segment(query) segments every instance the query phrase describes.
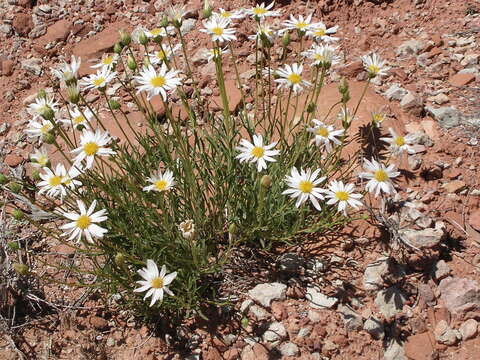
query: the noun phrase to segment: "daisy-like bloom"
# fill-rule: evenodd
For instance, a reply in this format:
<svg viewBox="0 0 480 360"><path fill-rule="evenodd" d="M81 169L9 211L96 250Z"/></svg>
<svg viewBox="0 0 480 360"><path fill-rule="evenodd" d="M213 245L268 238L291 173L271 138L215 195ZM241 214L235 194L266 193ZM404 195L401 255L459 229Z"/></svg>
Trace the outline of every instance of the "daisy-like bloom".
<svg viewBox="0 0 480 360"><path fill-rule="evenodd" d="M387 167L373 159L370 161L365 159L364 168L365 172L360 173L359 176L361 178L368 179L366 186L367 191L371 192L375 192L375 198L379 195L381 191L387 194L395 193L395 189L390 179L400 175L400 172L396 171L395 165L393 163Z"/></svg>
<svg viewBox="0 0 480 360"><path fill-rule="evenodd" d="M340 56L337 55L337 48L329 45L325 45L321 44L322 45L313 44L312 48L311 48L303 53L303 55L313 60L313 65L321 66L329 69L332 65L338 64L340 60Z"/></svg>
<svg viewBox="0 0 480 360"><path fill-rule="evenodd" d="M51 70L54 76L55 76L61 80L65 81L65 83L69 83L76 80L78 71L80 67L81 63L81 59L80 57L76 58L72 55L71 59L71 63L69 64L65 62L58 68L60 69L53 69Z"/></svg>
<svg viewBox="0 0 480 360"><path fill-rule="evenodd" d="M95 88L98 89L104 89L109 82L116 76L116 72L112 72L109 68L104 67L98 70L96 74L92 74L87 77L85 77L80 81L80 85L84 86L85 89Z"/></svg>
<svg viewBox="0 0 480 360"><path fill-rule="evenodd" d="M319 41L330 42L334 42L339 40L339 38L331 36L329 35L336 33L339 27L338 26L330 27L332 28L327 28L325 24L323 22L320 22L312 24L307 32L307 36L313 37L315 40Z"/></svg>
<svg viewBox="0 0 480 360"><path fill-rule="evenodd" d="M331 125L327 125L320 121L316 119L312 119L314 126L307 129L307 131L313 133L315 137L313 140L317 146L324 146L329 153L332 149L332 144L340 145L341 141L337 137L343 136L344 129L337 130Z"/></svg>
<svg viewBox="0 0 480 360"><path fill-rule="evenodd" d="M361 57L364 67L368 74L370 78L374 78L378 75L382 76L386 75L388 71L391 68L386 66L386 62L379 57L376 53L372 53L374 54L363 56Z"/></svg>
<svg viewBox="0 0 480 360"><path fill-rule="evenodd" d="M176 184L174 180L173 172L167 169L163 174L161 170L159 170L151 176L146 180L152 184L144 187L143 186L143 191L150 192L150 191L165 192L171 190Z"/></svg>
<svg viewBox="0 0 480 360"><path fill-rule="evenodd" d="M71 125L73 128L77 128L81 126L88 129L90 128L89 123L92 119L94 116L92 112L88 109L83 110L83 115L82 113L77 106L71 110L70 115L70 119L59 120L63 123L67 125Z"/></svg>
<svg viewBox="0 0 480 360"><path fill-rule="evenodd" d="M75 180L76 177L83 173L83 167L80 166L82 165L76 164L78 165L73 165L68 171L64 177L63 180L63 184L72 190L82 185L82 184L79 180Z"/></svg>
<svg viewBox="0 0 480 360"><path fill-rule="evenodd" d="M168 10L167 9L167 14L170 21L176 26L178 26L182 24L183 18L187 13L187 11L184 4L183 6L178 5L176 6L170 6Z"/></svg>
<svg viewBox="0 0 480 360"><path fill-rule="evenodd" d="M43 168L43 173L38 174L42 180L37 185L40 189L38 193L41 194L45 193L48 197L55 197L59 195L62 198L67 195L67 194L64 182L67 172L63 164L57 164L53 171L50 168L46 167Z"/></svg>
<svg viewBox="0 0 480 360"><path fill-rule="evenodd" d="M158 73L153 66L149 65L142 70L139 75L133 78L141 84L137 89L137 93L144 91L147 92L147 99L149 100L156 95L161 95L165 102L167 99L167 91L173 90L182 83L179 77L178 78L179 71L173 70L168 70L166 65L163 63Z"/></svg>
<svg viewBox="0 0 480 360"><path fill-rule="evenodd" d="M351 123L354 119L354 118L349 109L347 107L346 111L344 107L343 106L337 115L337 120L341 121L343 123L347 123L347 124Z"/></svg>
<svg viewBox="0 0 480 360"><path fill-rule="evenodd" d="M282 194L290 195L293 198L298 198L295 205L297 208L306 201L309 199L315 208L320 211L321 209L320 205L317 199L324 200L322 193L324 190L316 186L324 181L327 177L321 177L317 178L320 172L319 168L312 173L311 169L300 169L300 173L294 166L291 170L291 175L286 175L286 180L287 184L290 188L284 191Z"/></svg>
<svg viewBox="0 0 480 360"><path fill-rule="evenodd" d="M208 62L219 59L221 56L222 55L228 52L227 48L222 49L220 48L214 48L210 49L206 49L206 50L203 55L204 56L206 57Z"/></svg>
<svg viewBox="0 0 480 360"><path fill-rule="evenodd" d="M74 161L74 165L77 166L84 160L86 160L86 169L90 169L93 165L94 160L96 156L105 156L114 155L116 152L106 147L111 140L111 138L107 132L103 132L100 130L93 131L85 129L82 133L80 137L80 147L77 148L71 151L72 153L76 154Z"/></svg>
<svg viewBox="0 0 480 360"><path fill-rule="evenodd" d="M204 28L199 31L204 32L212 36L211 37L213 42L217 41L221 43L227 41L236 40L236 36L234 35L235 31L233 28L228 28L231 22L227 19L218 17L213 17L208 20L203 22Z"/></svg>
<svg viewBox="0 0 480 360"><path fill-rule="evenodd" d="M327 203L329 205L337 204L338 211L347 214L347 206L354 207L352 208L358 209L359 206L362 206L362 202L358 200L363 197L361 196L363 195L354 193L354 184L344 184L342 181L332 180L328 187L326 191Z"/></svg>
<svg viewBox="0 0 480 360"><path fill-rule="evenodd" d="M149 259L147 261L147 267L142 269L138 270L138 274L145 280L136 281L141 287L133 290L136 292L142 292L147 291L144 300L151 296L150 308L159 300L163 302L164 292L171 296L175 296L168 287L177 276L177 272L167 274L167 270L165 265L163 265L160 272L156 264L153 260Z"/></svg>
<svg viewBox="0 0 480 360"><path fill-rule="evenodd" d="M44 97L36 97L35 102L29 105L28 108L29 113L35 116L39 115L48 118L47 113L51 112L53 116L56 110L57 112L58 103L51 97L48 96Z"/></svg>
<svg viewBox="0 0 480 360"><path fill-rule="evenodd" d="M240 142L240 146L236 147L236 150L242 152L235 158L239 159L241 163L245 161L252 163L257 162L257 169L259 173L261 171L268 168L266 162L277 162L273 157L279 154L281 152L278 150L271 150L276 146L277 142L273 142L268 145L263 146L263 139L262 135L253 135L253 143L251 143L247 140L243 138Z"/></svg>
<svg viewBox="0 0 480 360"><path fill-rule="evenodd" d="M28 137L33 138L37 138L41 140L43 136L47 135L54 127L54 126L51 121L43 119L39 119L39 121L34 120L30 120L28 126L25 130L26 133Z"/></svg>
<svg viewBox="0 0 480 360"><path fill-rule="evenodd" d="M390 144L390 152L394 155L398 155L404 151L414 155L415 151L412 146L412 136L410 135L403 136L399 135L391 128L388 129L392 137L383 137L379 139Z"/></svg>
<svg viewBox="0 0 480 360"><path fill-rule="evenodd" d="M245 17L245 14L240 10L233 10L235 11L227 10L222 9L224 8L219 8L218 14L217 12L213 12L212 15L216 17L228 19L230 21L237 19L241 19Z"/></svg>
<svg viewBox="0 0 480 360"><path fill-rule="evenodd" d="M252 16L252 17L260 20L266 17L272 16L272 17L281 15L280 11L274 11L270 10L272 9L274 5L274 1L273 1L267 6L265 6L265 3L258 4L254 7L245 10L245 14Z"/></svg>
<svg viewBox="0 0 480 360"><path fill-rule="evenodd" d="M90 67L93 68L99 68L103 69L104 68L108 70L112 70L114 66L115 66L118 59L118 54L114 54L108 55L109 54L104 54L100 62Z"/></svg>
<svg viewBox="0 0 480 360"><path fill-rule="evenodd" d="M311 83L307 81L302 79L301 75L303 70L303 66L295 63L291 65L286 64L282 70L282 68L276 69L276 74L280 77L274 81L279 84L279 87L291 88L295 94L296 94L302 91L304 87L308 87L311 86Z"/></svg>
<svg viewBox="0 0 480 360"><path fill-rule="evenodd" d="M384 113L378 112L373 112L372 115L372 121L375 126L379 127L384 120L385 120L386 116Z"/></svg>
<svg viewBox="0 0 480 360"><path fill-rule="evenodd" d="M269 43L273 43L274 38L277 36L277 32L270 27L270 26L263 24L264 25L260 24L257 26L257 30L256 34L247 37L251 40L258 40L259 44L263 44L262 39L266 39Z"/></svg>
<svg viewBox="0 0 480 360"><path fill-rule="evenodd" d="M69 236L68 240L76 239L78 241L81 239L82 235L85 236L86 240L91 243L94 243L93 238L103 238L104 234L108 232L108 231L96 224L108 219L106 215L107 211L104 209L94 212L96 205L96 201L95 199L87 210L84 202L80 200L77 200L77 205L79 209L79 213L73 212L66 212L60 211L61 215L72 221L59 227L61 229L66 231L62 236Z"/></svg>
<svg viewBox="0 0 480 360"><path fill-rule="evenodd" d="M49 164L50 160L49 161L48 151L43 147L39 149L37 149L32 155L31 153L30 158L32 162L32 166L36 168L41 168L45 167Z"/></svg>
<svg viewBox="0 0 480 360"><path fill-rule="evenodd" d="M163 28L154 28L148 31L145 31L145 35L149 38L153 38L152 39L159 37L162 38L168 36L168 34L171 34L174 30L174 28L172 27L167 27L167 31L166 29L162 27Z"/></svg>
<svg viewBox="0 0 480 360"><path fill-rule="evenodd" d="M310 28L311 24L312 13L305 18L301 15L300 15L297 20L293 15L290 15L290 19L285 21L283 24L286 27L281 31L284 32L290 30L297 30L299 33L303 34L307 32Z"/></svg>
<svg viewBox="0 0 480 360"><path fill-rule="evenodd" d="M177 44L171 48L164 46L159 50L154 51L153 53L149 53L148 56L151 64L159 64L163 62L169 61L176 51L177 51L181 48L181 44Z"/></svg>
<svg viewBox="0 0 480 360"><path fill-rule="evenodd" d="M195 234L195 225L193 221L194 220L188 219L190 220L186 220L181 223L180 223L178 227L184 238L188 240L189 239L193 238L193 237Z"/></svg>

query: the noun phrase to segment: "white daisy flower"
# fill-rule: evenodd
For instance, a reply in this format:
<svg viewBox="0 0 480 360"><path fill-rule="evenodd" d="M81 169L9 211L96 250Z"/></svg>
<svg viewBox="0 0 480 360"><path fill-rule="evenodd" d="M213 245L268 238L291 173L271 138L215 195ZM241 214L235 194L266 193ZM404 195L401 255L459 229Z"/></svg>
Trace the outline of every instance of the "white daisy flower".
<svg viewBox="0 0 480 360"><path fill-rule="evenodd" d="M291 88L295 94L296 94L302 91L304 87L308 87L311 86L311 83L307 81L302 79L301 75L303 70L303 66L296 63L291 65L286 64L282 70L282 68L276 69L276 74L280 78L273 80L279 84L279 87Z"/></svg>
<svg viewBox="0 0 480 360"><path fill-rule="evenodd" d="M385 137L380 138L380 140L384 141L390 144L390 151L393 155L397 155L405 151L413 155L415 151L412 146L412 135L403 136L399 135L391 128L388 128L391 135L391 138Z"/></svg>
<svg viewBox="0 0 480 360"><path fill-rule="evenodd" d="M93 119L94 115L89 109L84 109L82 114L78 107L74 107L70 112L70 119L59 120L61 121L61 122L74 128L79 128L77 127L82 126L85 128L90 129L89 123Z"/></svg>
<svg viewBox="0 0 480 360"><path fill-rule="evenodd" d="M161 95L165 102L167 99L167 91L174 90L177 86L181 85L181 80L178 75L180 71L172 70L168 70L166 65L163 63L158 73L153 66L149 65L141 71L139 75L134 77L135 80L141 84L137 89L137 93L144 91L147 92L147 99L149 100L156 95Z"/></svg>
<svg viewBox="0 0 480 360"><path fill-rule="evenodd" d="M283 22L284 27L286 28L281 30L282 33L289 30L296 30L300 32L300 33L304 33L308 31L310 29L311 23L312 13L305 18L301 15L297 18L296 18L292 15L290 15L290 19Z"/></svg>
<svg viewBox="0 0 480 360"><path fill-rule="evenodd" d="M344 135L344 129L337 130L331 125L327 125L320 121L316 119L312 119L314 126L307 128L307 131L313 133L315 137L314 137L313 141L315 142L316 146L325 146L327 152L330 152L332 149L332 144L340 145L341 141L337 137Z"/></svg>
<svg viewBox="0 0 480 360"><path fill-rule="evenodd" d="M327 204L330 205L337 204L339 212L343 212L346 216L347 212L347 206L354 207L352 208L358 209L359 206L362 206L362 202L358 200L362 198L361 194L354 193L354 184L344 184L342 181L332 180L327 189L325 193L328 199Z"/></svg>
<svg viewBox="0 0 480 360"><path fill-rule="evenodd" d="M188 240L189 239L193 238L195 234L195 225L193 221L194 220L188 219L190 220L186 220L181 223L180 223L178 227L183 237Z"/></svg>
<svg viewBox="0 0 480 360"><path fill-rule="evenodd" d="M240 10L233 10L235 11L227 10L222 9L224 8L219 8L219 12L213 12L212 15L213 16L221 18L224 18L230 21L237 19L241 19L245 17L245 14Z"/></svg>
<svg viewBox="0 0 480 360"><path fill-rule="evenodd" d="M86 160L86 164L85 168L90 169L93 165L94 160L96 156L105 156L114 155L116 152L106 147L111 140L111 138L107 132L103 132L100 130L93 131L85 129L82 133L80 137L80 147L77 148L71 151L72 153L76 154L74 161L74 165L77 166L84 160Z"/></svg>
<svg viewBox="0 0 480 360"><path fill-rule="evenodd" d="M41 147L43 148L37 149L32 155L31 153L30 158L32 162L32 166L36 168L41 168L45 167L49 164L50 160L48 154L48 152L45 147Z"/></svg>
<svg viewBox="0 0 480 360"><path fill-rule="evenodd" d="M50 111L54 112L53 113L57 111L58 103L53 99L55 98L47 96L45 97L38 97L36 98L34 103L30 104L28 107L28 112L34 116L44 116L46 112Z"/></svg>
<svg viewBox="0 0 480 360"><path fill-rule="evenodd" d="M251 143L247 140L243 138L240 142L241 146L236 147L236 150L242 152L235 157L239 159L241 163L245 161L252 163L257 162L257 169L259 173L261 171L268 168L266 162L276 162L276 160L272 157L280 154L280 150L271 150L276 146L277 142L273 142L268 145L263 146L263 139L262 135L253 135L253 143Z"/></svg>
<svg viewBox="0 0 480 360"><path fill-rule="evenodd" d="M78 164L77 165L73 165L68 171L66 174L63 179L63 184L69 188L71 190L73 190L78 187L82 185L82 184L79 180L75 180L75 178L82 174L84 170L82 166Z"/></svg>
<svg viewBox="0 0 480 360"><path fill-rule="evenodd" d="M104 68L108 70L112 70L116 64L118 60L118 54L114 54L108 55L109 54L104 54L100 62L96 64L91 66L91 68L98 68L102 69Z"/></svg>
<svg viewBox="0 0 480 360"><path fill-rule="evenodd" d="M96 74L92 74L84 78L80 81L80 85L84 86L85 89L95 88L98 89L102 89L106 87L108 83L114 79L116 75L116 72L112 72L109 68L104 67L98 70Z"/></svg>
<svg viewBox="0 0 480 360"><path fill-rule="evenodd" d="M170 21L171 21L175 24L181 24L184 18L188 11L186 9L185 5L179 6L181 5L176 5L178 6L170 6L168 10L167 9L167 14Z"/></svg>
<svg viewBox="0 0 480 360"><path fill-rule="evenodd" d="M150 192L150 191L165 192L171 190L176 184L174 180L173 172L167 169L163 174L161 170L159 170L151 176L145 179L152 184L144 187L143 186L143 191Z"/></svg>
<svg viewBox="0 0 480 360"><path fill-rule="evenodd" d="M166 28L168 29L162 28L154 28L148 31L145 31L145 35L149 38L155 38L159 37L161 38L166 37L174 32L174 28L171 26L170 26Z"/></svg>
<svg viewBox="0 0 480 360"><path fill-rule="evenodd" d="M104 234L109 231L97 225L99 223L108 219L106 215L107 211L104 209L94 212L96 205L96 201L95 199L87 210L83 201L77 199L77 205L79 209L79 213L73 212L66 212L60 211L61 215L72 221L59 227L61 229L67 231L61 235L65 236L69 236L68 240L76 239L78 242L84 235L88 242L93 243L93 238L103 238Z"/></svg>
<svg viewBox="0 0 480 360"><path fill-rule="evenodd" d="M42 180L36 186L40 188L38 192L40 194L46 193L45 194L50 197L56 197L60 195L60 199L67 195L64 181L67 174L66 170L63 164L57 164L53 171L47 167L42 168L43 173L38 174Z"/></svg>
<svg viewBox="0 0 480 360"><path fill-rule="evenodd" d="M164 46L160 50L156 50L152 53L148 54L149 59L151 64L159 64L163 62L169 61L171 58L175 53L177 51L181 48L181 44L177 44L171 48Z"/></svg>
<svg viewBox="0 0 480 360"><path fill-rule="evenodd" d="M322 66L328 68L333 65L337 64L340 60L340 56L337 55L337 48L329 45L325 45L321 44L322 45L313 44L312 48L309 49L303 53L303 55L313 60L313 65Z"/></svg>
<svg viewBox="0 0 480 360"><path fill-rule="evenodd" d="M365 172L360 173L358 177L370 180L366 185L366 190L370 192L375 192L375 197L379 195L381 191L387 194L394 193L396 192L394 187L390 179L400 175L400 172L396 171L395 165L393 163L387 167L373 159L370 161L365 159L364 168Z"/></svg>
<svg viewBox="0 0 480 360"><path fill-rule="evenodd" d="M273 43L274 38L277 36L277 32L270 27L270 26L263 24L258 24L257 28L257 32L253 35L247 37L251 40L258 40L260 45L261 43L262 45L262 39L267 39L269 43Z"/></svg>
<svg viewBox="0 0 480 360"><path fill-rule="evenodd" d="M354 118L349 109L347 107L346 111L344 107L343 106L337 115L337 120L341 121L343 125L343 123L350 124L354 119Z"/></svg>
<svg viewBox="0 0 480 360"><path fill-rule="evenodd" d="M366 71L367 71L370 78L376 77L378 75L382 76L387 75L387 71L391 68L386 66L385 67L386 61L383 60L375 53L372 54L367 56L362 56L361 58Z"/></svg>
<svg viewBox="0 0 480 360"><path fill-rule="evenodd" d="M71 63L69 64L65 62L58 68L60 69L51 69L53 75L67 83L72 82L70 81L76 80L78 71L80 67L81 63L81 57L76 58L76 57L72 55L71 58Z"/></svg>
<svg viewBox="0 0 480 360"><path fill-rule="evenodd" d="M323 22L320 22L312 24L307 32L307 36L309 36L313 38L318 41L330 42L334 42L339 40L339 38L331 36L329 35L336 33L339 27L340 26L336 26L329 28L327 28L325 24Z"/></svg>
<svg viewBox="0 0 480 360"><path fill-rule="evenodd" d="M284 191L282 194L290 195L293 198L298 198L295 205L297 208L306 201L309 200L318 211L322 210L317 199L324 200L322 193L324 190L316 186L324 181L326 177L317 178L320 172L319 168L312 173L311 169L300 169L300 173L294 166L291 170L291 175L286 175L286 180L287 184L290 188Z"/></svg>
<svg viewBox="0 0 480 360"><path fill-rule="evenodd" d="M222 48L224 49L218 48L214 48L210 49L206 49L203 55L207 60L209 62L213 60L215 60L222 56L224 54L228 52L227 48Z"/></svg>
<svg viewBox="0 0 480 360"><path fill-rule="evenodd" d="M272 16L280 16L282 12L278 11L275 11L271 10L273 7L275 2L273 1L267 6L265 6L265 3L258 4L254 7L245 10L245 14L252 16L253 18L262 19L266 17Z"/></svg>
<svg viewBox="0 0 480 360"><path fill-rule="evenodd" d="M372 115L372 121L375 126L379 127L383 122L386 118L386 116L384 113L380 112L373 112Z"/></svg>
<svg viewBox="0 0 480 360"><path fill-rule="evenodd" d="M54 126L51 121L43 119L39 119L38 121L34 120L30 120L28 124L28 126L25 130L26 133L29 138L39 138L39 140L41 140L43 136L47 135L54 127Z"/></svg>
<svg viewBox="0 0 480 360"><path fill-rule="evenodd" d="M226 41L237 40L234 34L236 30L227 27L231 24L228 19L217 17L213 17L208 20L203 22L205 28L199 30L211 35L213 43L217 41L221 43Z"/></svg>
<svg viewBox="0 0 480 360"><path fill-rule="evenodd" d="M133 290L136 292L142 292L147 291L144 300L151 296L150 308L158 301L163 302L164 292L171 296L175 296L168 287L177 276L177 272L167 274L167 270L165 265L163 265L160 272L156 264L153 260L149 259L147 261L147 267L142 269L138 270L138 274L145 280L136 281L141 287Z"/></svg>

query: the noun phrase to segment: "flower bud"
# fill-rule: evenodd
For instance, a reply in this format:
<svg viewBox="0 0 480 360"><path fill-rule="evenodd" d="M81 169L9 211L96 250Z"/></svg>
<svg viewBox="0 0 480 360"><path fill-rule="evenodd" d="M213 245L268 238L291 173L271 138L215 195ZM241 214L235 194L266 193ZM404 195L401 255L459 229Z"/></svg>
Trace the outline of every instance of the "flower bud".
<svg viewBox="0 0 480 360"><path fill-rule="evenodd" d="M123 30L121 30L119 31L120 37L120 43L124 46L128 46L131 42L131 35L127 32Z"/></svg>
<svg viewBox="0 0 480 360"><path fill-rule="evenodd" d="M148 38L144 32L142 31L140 34L138 39L140 44L142 45L146 45L148 42Z"/></svg>
<svg viewBox="0 0 480 360"><path fill-rule="evenodd" d="M80 95L78 87L75 85L73 86L69 86L67 89L67 93L68 101L73 104L78 104L78 103L80 99Z"/></svg>
<svg viewBox="0 0 480 360"><path fill-rule="evenodd" d="M55 115L55 113L51 107L47 106L45 106L42 111L41 114L42 117L46 120L52 121L54 119Z"/></svg>
<svg viewBox="0 0 480 360"><path fill-rule="evenodd" d="M123 49L123 47L121 43L117 42L117 44L116 42L113 48L114 53L117 54L121 54L121 53Z"/></svg>
<svg viewBox="0 0 480 360"><path fill-rule="evenodd" d="M29 267L25 264L17 263L13 263L15 264L12 264L13 269L20 275L27 275L29 272Z"/></svg>
<svg viewBox="0 0 480 360"><path fill-rule="evenodd" d="M24 217L24 212L22 210L18 209L14 209L11 214L14 219L17 220L22 220Z"/></svg>
<svg viewBox="0 0 480 360"><path fill-rule="evenodd" d="M285 32L282 38L282 46L287 47L290 43L290 34L287 30L287 32Z"/></svg>
<svg viewBox="0 0 480 360"><path fill-rule="evenodd" d="M150 60L148 56L145 56L143 62L144 66L147 67L150 65L151 65L151 64Z"/></svg>
<svg viewBox="0 0 480 360"><path fill-rule="evenodd" d="M18 183L14 182L10 182L8 185L8 188L14 193L19 193L22 189L22 185Z"/></svg>
<svg viewBox="0 0 480 360"><path fill-rule="evenodd" d="M159 26L162 27L166 28L169 24L169 22L168 17L164 16L160 22Z"/></svg>
<svg viewBox="0 0 480 360"><path fill-rule="evenodd" d="M135 60L132 55L129 55L127 59L127 65L130 70L135 71L137 68L137 64Z"/></svg>
<svg viewBox="0 0 480 360"><path fill-rule="evenodd" d="M6 175L0 173L0 185L2 185L6 184L9 180L8 180L7 176L4 176Z"/></svg>
<svg viewBox="0 0 480 360"><path fill-rule="evenodd" d="M205 0L204 5L202 12L202 15L204 19L209 19L212 14L213 9L212 9L211 5L210 5L208 0Z"/></svg>
<svg viewBox="0 0 480 360"><path fill-rule="evenodd" d="M228 231L229 233L233 235L237 233L238 229L238 228L235 223L233 223L229 226Z"/></svg>
<svg viewBox="0 0 480 360"><path fill-rule="evenodd" d="M125 262L125 255L122 253L118 252L115 256L114 260L116 265L120 267L124 266Z"/></svg>
<svg viewBox="0 0 480 360"><path fill-rule="evenodd" d="M40 175L40 171L39 171L35 169L35 170L32 171L32 179L36 181L40 181L41 179Z"/></svg>
<svg viewBox="0 0 480 360"><path fill-rule="evenodd" d="M263 175L260 182L262 187L267 188L267 189L271 187L272 181L271 177L268 175Z"/></svg>
<svg viewBox="0 0 480 360"><path fill-rule="evenodd" d="M45 90L44 89L40 89L37 94L37 98L42 99L42 98L45 99L47 98L47 95Z"/></svg>
<svg viewBox="0 0 480 360"><path fill-rule="evenodd" d="M20 249L20 246L18 242L16 241L11 241L7 243L7 246L10 250L15 251Z"/></svg>
<svg viewBox="0 0 480 360"><path fill-rule="evenodd" d="M43 136L42 140L47 144L51 144L55 143L56 138L55 137L52 133L48 133L44 135Z"/></svg>
<svg viewBox="0 0 480 360"><path fill-rule="evenodd" d="M316 108L316 104L312 102L308 104L307 107L307 111L308 113L312 113L314 112Z"/></svg>
<svg viewBox="0 0 480 360"><path fill-rule="evenodd" d="M112 99L108 101L109 105L112 110L116 110L120 109L121 105L115 100Z"/></svg>
<svg viewBox="0 0 480 360"><path fill-rule="evenodd" d="M339 83L338 88L339 92L342 94L343 94L349 91L349 86L347 80L344 78L342 78Z"/></svg>

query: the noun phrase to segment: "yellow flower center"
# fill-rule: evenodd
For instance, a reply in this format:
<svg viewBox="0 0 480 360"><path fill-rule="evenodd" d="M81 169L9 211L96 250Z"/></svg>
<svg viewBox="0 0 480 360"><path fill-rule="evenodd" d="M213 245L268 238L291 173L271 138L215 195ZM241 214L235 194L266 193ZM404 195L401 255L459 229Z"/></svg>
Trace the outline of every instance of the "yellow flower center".
<svg viewBox="0 0 480 360"><path fill-rule="evenodd" d="M105 65L111 65L113 62L113 56L107 56L107 57L103 59L102 63Z"/></svg>
<svg viewBox="0 0 480 360"><path fill-rule="evenodd" d="M304 22L298 22L296 25L297 29L303 30L304 29L308 26L308 24Z"/></svg>
<svg viewBox="0 0 480 360"><path fill-rule="evenodd" d="M43 134L45 134L49 132L52 127L52 124L51 123L47 123L45 124L40 128L40 132Z"/></svg>
<svg viewBox="0 0 480 360"><path fill-rule="evenodd" d="M250 154L257 158L261 158L264 154L265 152L264 148L256 146L251 150Z"/></svg>
<svg viewBox="0 0 480 360"><path fill-rule="evenodd" d="M158 277L156 277L152 279L150 284L152 288L156 289L160 289L163 288L164 283L162 278Z"/></svg>
<svg viewBox="0 0 480 360"><path fill-rule="evenodd" d="M76 226L81 229L83 230L87 228L91 223L89 216L85 215L81 215L76 221Z"/></svg>
<svg viewBox="0 0 480 360"><path fill-rule="evenodd" d="M156 52L156 57L161 60L165 60L167 58L166 53L162 50Z"/></svg>
<svg viewBox="0 0 480 360"><path fill-rule="evenodd" d="M265 8L259 7L257 7L253 9L253 13L256 15L263 15L268 12L267 11Z"/></svg>
<svg viewBox="0 0 480 360"><path fill-rule="evenodd" d="M62 182L62 177L58 176L52 176L48 181L50 186L55 187L55 186L59 186Z"/></svg>
<svg viewBox="0 0 480 360"><path fill-rule="evenodd" d="M401 146L405 145L405 141L404 137L400 136L399 136L397 137L396 137L394 141L397 146Z"/></svg>
<svg viewBox="0 0 480 360"><path fill-rule="evenodd" d="M368 70L371 74L375 74L375 75L379 73L380 69L379 67L373 64L372 64L368 66Z"/></svg>
<svg viewBox="0 0 480 360"><path fill-rule="evenodd" d="M162 29L160 28L155 28L150 31L150 32L152 35L156 37L157 36L161 35L162 31Z"/></svg>
<svg viewBox="0 0 480 360"><path fill-rule="evenodd" d="M74 117L72 120L75 125L81 124L85 119L83 115L79 115L79 116Z"/></svg>
<svg viewBox="0 0 480 360"><path fill-rule="evenodd" d="M231 13L227 11L224 11L223 13L222 11L220 15L225 18L227 18L231 17Z"/></svg>
<svg viewBox="0 0 480 360"><path fill-rule="evenodd" d="M105 82L105 78L102 76L101 76L93 80L92 81L93 85L97 87L103 86L101 85Z"/></svg>
<svg viewBox="0 0 480 360"><path fill-rule="evenodd" d="M218 27L215 27L211 29L212 33L213 33L218 36L222 35L224 31L224 29L220 27L216 26Z"/></svg>
<svg viewBox="0 0 480 360"><path fill-rule="evenodd" d="M48 157L44 155L39 155L36 160L38 164L42 165L40 166L45 166L48 162Z"/></svg>
<svg viewBox="0 0 480 360"><path fill-rule="evenodd" d="M349 194L347 192L343 191L339 191L335 193L336 198L340 201L347 201L349 198Z"/></svg>
<svg viewBox="0 0 480 360"><path fill-rule="evenodd" d="M72 183L72 179L68 177L66 177L65 179L64 177L63 183L66 185L70 185Z"/></svg>
<svg viewBox="0 0 480 360"><path fill-rule="evenodd" d="M153 87L161 87L165 85L166 81L164 77L159 75L160 76L156 76L151 79L150 82Z"/></svg>
<svg viewBox="0 0 480 360"><path fill-rule="evenodd" d="M321 127L316 130L316 135L318 135L322 137L328 137L329 133L328 129L325 127Z"/></svg>
<svg viewBox="0 0 480 360"><path fill-rule="evenodd" d="M83 148L84 152L89 156L93 156L94 155L98 152L99 148L98 144L97 144L94 142L89 142L85 144L84 143Z"/></svg>
<svg viewBox="0 0 480 360"><path fill-rule="evenodd" d="M384 170L380 169L381 170L377 170L374 174L374 178L379 182L383 182L387 180L388 180L388 175Z"/></svg>
<svg viewBox="0 0 480 360"><path fill-rule="evenodd" d="M311 193L312 190L314 186L312 182L310 181L300 181L298 187L299 190L304 193Z"/></svg>
<svg viewBox="0 0 480 360"><path fill-rule="evenodd" d="M324 61L324 56L322 54L316 53L314 55L314 59L318 61Z"/></svg>
<svg viewBox="0 0 480 360"><path fill-rule="evenodd" d="M299 84L301 82L301 78L300 75L296 74L297 73L293 73L288 76L288 80L293 84Z"/></svg>
<svg viewBox="0 0 480 360"><path fill-rule="evenodd" d="M382 114L378 113L374 114L373 115L373 121L377 123L380 123L384 121L384 116Z"/></svg>
<svg viewBox="0 0 480 360"><path fill-rule="evenodd" d="M168 186L168 182L165 180L159 180L154 183L155 188L159 191L163 191L166 190L167 186Z"/></svg>
<svg viewBox="0 0 480 360"><path fill-rule="evenodd" d="M326 31L324 29L320 28L318 29L316 29L314 33L316 35L314 36L322 37L320 36L324 36L326 35Z"/></svg>

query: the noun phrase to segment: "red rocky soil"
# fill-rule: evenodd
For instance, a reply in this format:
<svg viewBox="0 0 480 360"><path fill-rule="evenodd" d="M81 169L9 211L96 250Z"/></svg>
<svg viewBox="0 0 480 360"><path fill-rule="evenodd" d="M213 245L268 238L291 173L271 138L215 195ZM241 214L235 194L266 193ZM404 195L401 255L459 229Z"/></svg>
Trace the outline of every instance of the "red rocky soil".
<svg viewBox="0 0 480 360"><path fill-rule="evenodd" d="M477 1L427 0L350 0L283 1L275 6L283 12L282 21L289 14L310 14L330 26L339 25L343 63L331 70L329 81L336 82L343 76L349 80L354 104L366 79L359 56L375 51L387 60L391 69L388 76L375 80L360 109L357 124L368 124L371 112L383 109L390 117L383 127L416 134L415 154L403 157L398 199L406 201L391 219L420 251L389 251L384 242L393 242L374 225L360 220L333 238L316 238L312 245L281 250L285 255L270 259L270 266L260 267L246 257L238 257L252 269L243 286L231 291L238 299L233 308L211 314L212 321L193 320L165 336L160 323L154 329L143 326L130 314L119 311L85 292L58 285L43 285L43 301L55 304L52 311L38 316L30 314L25 323L14 326L0 338L0 359L156 359L359 359L416 360L439 359L478 359L480 344L478 324L480 320L480 188L478 174L480 124L478 108L480 5ZM33 148L23 132L29 118L24 109L39 89L49 86L49 68L74 55L82 57L81 76L90 72L88 61L97 59L118 40L118 29L152 28L158 22L170 1L5 0L0 3L0 146L1 172L22 171ZM198 61L195 66L201 75L204 91L218 97L212 65ZM31 250L49 256L72 257L70 249L38 239ZM208 38L191 30L186 36L188 47L194 56L208 44ZM202 1L186 1L189 10L188 22L195 30L201 28L199 17ZM238 51L243 72L251 63L249 43L238 41ZM211 5L231 9L251 5L254 1L238 0L222 2L214 0ZM10 228L7 237L14 239L32 236L31 228ZM326 88L321 101L326 104L338 98L334 84ZM240 102L239 92L232 84L229 88L233 108ZM239 33L250 34L252 30L243 22L238 28ZM233 79L233 69L227 69L227 79ZM9 222L2 214L1 222Z"/></svg>

